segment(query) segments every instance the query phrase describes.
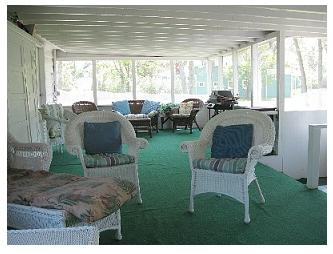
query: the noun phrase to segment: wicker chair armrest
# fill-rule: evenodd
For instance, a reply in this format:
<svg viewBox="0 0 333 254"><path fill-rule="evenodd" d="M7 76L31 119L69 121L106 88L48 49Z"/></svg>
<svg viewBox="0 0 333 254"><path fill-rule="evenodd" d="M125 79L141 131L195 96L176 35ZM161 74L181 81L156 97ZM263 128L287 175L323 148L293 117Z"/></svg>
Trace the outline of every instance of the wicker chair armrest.
<svg viewBox="0 0 333 254"><path fill-rule="evenodd" d="M58 228L37 229L15 230L7 230L7 244L10 245L99 245L99 232L97 228L93 226L82 226L80 227Z"/></svg>
<svg viewBox="0 0 333 254"><path fill-rule="evenodd" d="M77 115L71 111L69 110L64 109L64 113L63 111L65 122L66 120L68 121L76 117Z"/></svg>
<svg viewBox="0 0 333 254"><path fill-rule="evenodd" d="M134 146L137 150L139 149L143 149L148 145L148 141L146 139L142 138L136 138L132 139L128 142L129 146Z"/></svg>
<svg viewBox="0 0 333 254"><path fill-rule="evenodd" d="M9 167L14 168L26 169L37 170L48 170L51 163L52 157L52 150L50 144L40 143L12 143L9 147L10 151L8 151L11 157L9 161Z"/></svg>
<svg viewBox="0 0 333 254"><path fill-rule="evenodd" d="M136 159L137 161L138 157L138 153L139 149L143 149L148 145L148 141L146 139L142 138L136 138L132 139L127 142L128 144L128 154L134 156Z"/></svg>
<svg viewBox="0 0 333 254"><path fill-rule="evenodd" d="M188 154L190 162L191 162L195 159L201 159L205 158L205 150L207 147L208 143L205 142L201 140L196 140L198 141L186 141L182 143L181 142L180 149L181 151Z"/></svg>
<svg viewBox="0 0 333 254"><path fill-rule="evenodd" d="M270 145L264 144L260 144L262 145L257 145L250 148L248 154L248 158L251 159L258 160L262 158L262 156L267 154L271 152L272 150L272 146Z"/></svg>

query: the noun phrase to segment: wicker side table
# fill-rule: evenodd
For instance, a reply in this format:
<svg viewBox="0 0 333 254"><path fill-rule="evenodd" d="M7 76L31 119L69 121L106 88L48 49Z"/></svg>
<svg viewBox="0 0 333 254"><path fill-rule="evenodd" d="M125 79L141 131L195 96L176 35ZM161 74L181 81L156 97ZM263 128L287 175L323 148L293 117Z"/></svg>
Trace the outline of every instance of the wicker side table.
<svg viewBox="0 0 333 254"><path fill-rule="evenodd" d="M127 119L130 121L136 132L139 130L147 130L151 138L152 138L152 130L151 119L149 118L139 118L137 119Z"/></svg>

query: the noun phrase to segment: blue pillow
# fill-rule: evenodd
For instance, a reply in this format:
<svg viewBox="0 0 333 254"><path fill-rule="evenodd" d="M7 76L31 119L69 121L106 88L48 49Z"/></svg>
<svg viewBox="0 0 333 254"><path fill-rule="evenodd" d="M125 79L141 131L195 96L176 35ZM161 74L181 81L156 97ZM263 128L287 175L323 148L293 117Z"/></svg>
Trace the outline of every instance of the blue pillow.
<svg viewBox="0 0 333 254"><path fill-rule="evenodd" d="M121 127L120 121L113 121L115 122L96 123L92 123L84 122L84 146L87 154L110 153L122 153Z"/></svg>
<svg viewBox="0 0 333 254"><path fill-rule="evenodd" d="M152 111L156 111L159 107L160 106L160 102L151 101L147 100L145 100L142 107L141 112L141 114L148 114Z"/></svg>
<svg viewBox="0 0 333 254"><path fill-rule="evenodd" d="M241 125L221 126L217 126L213 134L212 144L211 151L211 158L246 158L249 150L252 146L253 136L253 124L243 124Z"/></svg>
<svg viewBox="0 0 333 254"><path fill-rule="evenodd" d="M112 102L112 106L113 110L117 111L124 115L130 114L131 113L128 101L126 100L122 100L124 101L120 101Z"/></svg>

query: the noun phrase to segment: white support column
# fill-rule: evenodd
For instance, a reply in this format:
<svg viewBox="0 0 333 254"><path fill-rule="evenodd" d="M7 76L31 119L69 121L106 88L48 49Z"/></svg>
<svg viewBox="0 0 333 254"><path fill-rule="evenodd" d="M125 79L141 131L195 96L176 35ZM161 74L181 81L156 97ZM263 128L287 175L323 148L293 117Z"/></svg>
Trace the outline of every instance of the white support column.
<svg viewBox="0 0 333 254"><path fill-rule="evenodd" d="M251 44L251 81L250 85L251 93L251 107L255 106L254 105L254 101L258 102L259 101L261 100L261 89L260 85L261 83L258 79L258 54L258 46L257 44L253 44L252 46Z"/></svg>
<svg viewBox="0 0 333 254"><path fill-rule="evenodd" d="M52 56L53 68L53 85L52 83L53 87L53 102L57 103L57 96L59 95L58 92L57 87L58 83L57 70L56 60L57 60L56 50L54 49L52 50L52 54L53 58Z"/></svg>
<svg viewBox="0 0 333 254"><path fill-rule="evenodd" d="M284 140L284 132L282 126L284 122L284 113L285 109L284 105L285 95L285 38L284 33L280 31L280 32L277 33L276 41L277 39L277 71L276 75L277 79L277 105L279 122L278 131L278 153L280 153L282 157L282 167L281 165L282 172L284 167L283 162L284 152L282 148Z"/></svg>
<svg viewBox="0 0 333 254"><path fill-rule="evenodd" d="M136 97L136 65L135 60L132 60L132 79L133 83L132 92L133 98L135 101Z"/></svg>
<svg viewBox="0 0 333 254"><path fill-rule="evenodd" d="M170 64L171 78L171 102L174 103L175 103L175 95L174 91L175 83L175 74L174 61L172 60L170 60Z"/></svg>
<svg viewBox="0 0 333 254"><path fill-rule="evenodd" d="M277 80L277 107L280 112L284 112L285 108L284 109L285 89L285 38L284 33L280 31L277 36L277 74L276 72Z"/></svg>
<svg viewBox="0 0 333 254"><path fill-rule="evenodd" d="M234 50L232 53L233 70L233 90L234 96L237 96L239 94L238 87L238 54L237 50Z"/></svg>
<svg viewBox="0 0 333 254"><path fill-rule="evenodd" d="M217 89L221 90L224 90L223 85L223 56L219 56L218 59L218 80L219 88Z"/></svg>
<svg viewBox="0 0 333 254"><path fill-rule="evenodd" d="M312 124L310 125L309 126L309 131L308 152L308 157L307 178L307 187L311 189L314 189L318 187L319 176L320 158L320 145L321 135L322 129L327 128L327 124Z"/></svg>
<svg viewBox="0 0 333 254"><path fill-rule="evenodd" d="M212 69L213 64L212 60L207 60L208 62L208 71L207 84L207 88L208 92L207 90L208 95L211 94L212 88L213 87L212 84L212 71L213 67Z"/></svg>
<svg viewBox="0 0 333 254"><path fill-rule="evenodd" d="M93 91L93 96L94 102L97 106L98 105L97 94L97 79L96 64L96 60L92 60L92 70L93 74L92 72L93 81L92 79L93 85L92 83Z"/></svg>

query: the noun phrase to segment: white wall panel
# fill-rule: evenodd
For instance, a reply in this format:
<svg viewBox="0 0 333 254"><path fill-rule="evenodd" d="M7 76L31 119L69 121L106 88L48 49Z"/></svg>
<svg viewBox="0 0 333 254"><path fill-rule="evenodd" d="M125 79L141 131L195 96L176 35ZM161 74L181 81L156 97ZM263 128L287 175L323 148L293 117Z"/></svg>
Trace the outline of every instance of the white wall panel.
<svg viewBox="0 0 333 254"><path fill-rule="evenodd" d="M327 111L288 111L284 113L284 121L281 125L284 135L282 138L281 150L283 157L283 171L284 173L297 179L306 177L307 162L308 156L308 124L322 124L327 123ZM326 176L327 168L327 149L326 144L327 136L327 132L324 131L322 136L321 149L320 176Z"/></svg>

